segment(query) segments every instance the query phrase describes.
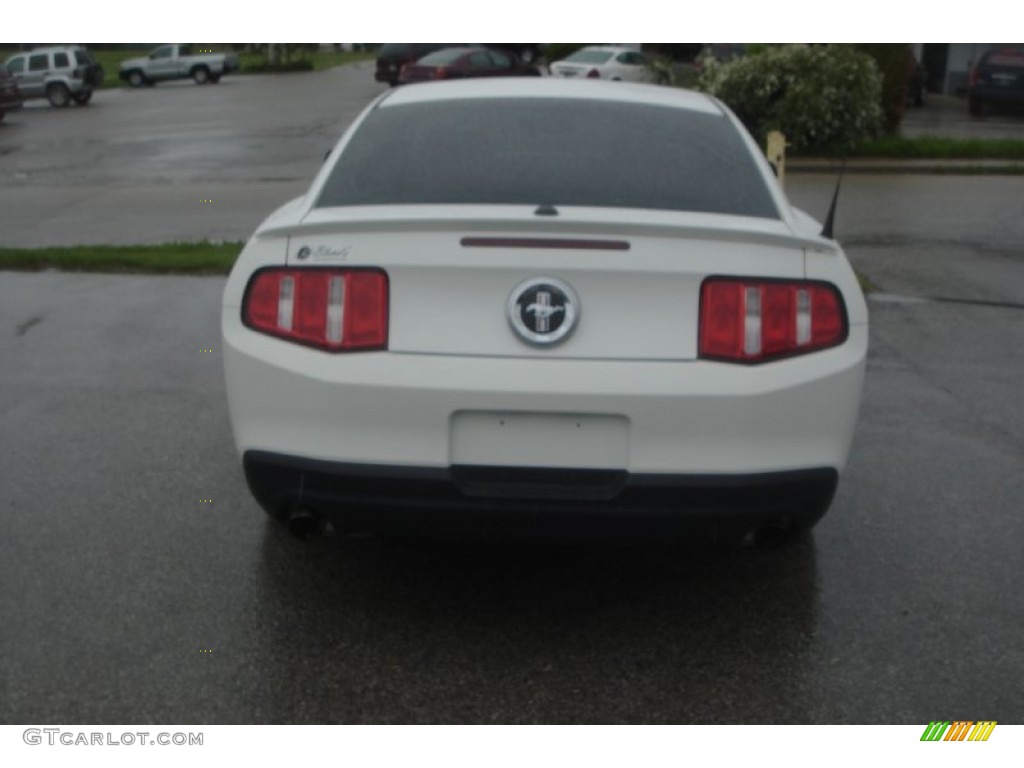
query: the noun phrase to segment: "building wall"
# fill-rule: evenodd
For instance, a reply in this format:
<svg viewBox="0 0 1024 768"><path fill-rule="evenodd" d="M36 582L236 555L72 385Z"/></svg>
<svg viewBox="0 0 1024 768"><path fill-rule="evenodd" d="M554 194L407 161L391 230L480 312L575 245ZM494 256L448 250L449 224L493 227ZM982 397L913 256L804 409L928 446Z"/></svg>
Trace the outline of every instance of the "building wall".
<svg viewBox="0 0 1024 768"><path fill-rule="evenodd" d="M996 44L970 43L951 43L949 46L944 93L960 95L966 92L969 72L971 68L988 49L992 48Z"/></svg>

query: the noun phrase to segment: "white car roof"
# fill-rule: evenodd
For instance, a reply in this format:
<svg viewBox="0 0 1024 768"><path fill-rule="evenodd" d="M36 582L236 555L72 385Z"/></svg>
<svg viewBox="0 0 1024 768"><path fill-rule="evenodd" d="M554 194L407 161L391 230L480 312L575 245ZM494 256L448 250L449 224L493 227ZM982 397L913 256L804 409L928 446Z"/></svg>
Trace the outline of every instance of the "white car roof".
<svg viewBox="0 0 1024 768"><path fill-rule="evenodd" d="M41 53L64 52L71 50L85 50L82 46L76 45L69 45L65 46L53 46L34 48L30 51L21 53L37 54Z"/></svg>
<svg viewBox="0 0 1024 768"><path fill-rule="evenodd" d="M468 99L496 98L505 99L530 98L580 99L642 104L671 107L709 114L724 115L717 102L705 94L678 88L642 84L589 80L575 80L550 77L513 77L507 78L477 78L445 82L427 83L405 86L390 92L378 103L379 108L418 103Z"/></svg>
<svg viewBox="0 0 1024 768"><path fill-rule="evenodd" d="M615 53L629 52L642 53L642 52L639 48L627 46L601 45L583 47L580 51L593 51Z"/></svg>

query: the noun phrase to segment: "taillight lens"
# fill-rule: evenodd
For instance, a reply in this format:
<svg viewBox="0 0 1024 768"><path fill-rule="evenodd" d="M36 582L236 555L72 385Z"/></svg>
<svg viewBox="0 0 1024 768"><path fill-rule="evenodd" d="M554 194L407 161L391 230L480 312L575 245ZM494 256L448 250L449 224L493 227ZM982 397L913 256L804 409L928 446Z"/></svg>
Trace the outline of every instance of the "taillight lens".
<svg viewBox="0 0 1024 768"><path fill-rule="evenodd" d="M968 83L969 87L975 87L978 83L979 77L978 66L972 66L969 72L969 81Z"/></svg>
<svg viewBox="0 0 1024 768"><path fill-rule="evenodd" d="M433 78L439 80L446 79L448 75L448 71L444 66L438 66L434 68Z"/></svg>
<svg viewBox="0 0 1024 768"><path fill-rule="evenodd" d="M600 78L600 72L595 67L588 72L586 76L588 78Z"/></svg>
<svg viewBox="0 0 1024 768"><path fill-rule="evenodd" d="M848 326L844 303L838 290L830 284L805 281L770 281L729 278L708 278L702 285L700 310L699 355L703 358L745 363L757 363L812 352L841 344L847 338Z"/></svg>
<svg viewBox="0 0 1024 768"><path fill-rule="evenodd" d="M272 269L258 271L250 281L243 300L242 317L244 324L254 330L291 341L335 352L361 350L386 349L388 340L388 279L386 273L377 269Z"/></svg>

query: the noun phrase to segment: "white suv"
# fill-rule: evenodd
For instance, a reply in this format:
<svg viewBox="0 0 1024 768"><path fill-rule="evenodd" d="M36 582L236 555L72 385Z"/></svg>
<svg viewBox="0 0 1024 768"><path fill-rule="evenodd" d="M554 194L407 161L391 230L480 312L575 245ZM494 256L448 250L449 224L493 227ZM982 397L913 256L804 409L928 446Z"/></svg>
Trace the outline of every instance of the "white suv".
<svg viewBox="0 0 1024 768"><path fill-rule="evenodd" d="M55 107L66 107L72 102L83 105L90 101L94 89L102 84L104 75L102 67L86 49L75 46L40 48L27 53L18 54L8 59L4 66L16 81L24 99L45 98Z"/></svg>

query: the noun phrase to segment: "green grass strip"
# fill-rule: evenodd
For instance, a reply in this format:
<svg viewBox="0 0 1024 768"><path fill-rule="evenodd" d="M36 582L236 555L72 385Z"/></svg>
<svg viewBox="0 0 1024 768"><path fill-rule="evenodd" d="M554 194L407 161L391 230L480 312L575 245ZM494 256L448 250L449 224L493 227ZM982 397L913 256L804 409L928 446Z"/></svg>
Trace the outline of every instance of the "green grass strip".
<svg viewBox="0 0 1024 768"><path fill-rule="evenodd" d="M290 54L289 61L292 66L304 62L310 64L312 71L319 71L357 62L375 60L376 54L372 52L338 52L326 50L321 50L314 52L298 52ZM265 56L261 53L244 52L239 55L241 74L254 73L273 72L269 65ZM282 68L287 68L288 64L281 64Z"/></svg>
<svg viewBox="0 0 1024 768"><path fill-rule="evenodd" d="M50 248L0 248L0 269L26 271L57 270L79 272L160 274L227 275L244 245L240 242L212 243L204 241L196 243L169 243L157 245L122 246L85 246Z"/></svg>
<svg viewBox="0 0 1024 768"><path fill-rule="evenodd" d="M847 157L891 159L974 160L1024 160L1024 139L966 139L931 137L912 138L892 136L861 143L845 153ZM839 157L845 154L839 151L825 153L831 157Z"/></svg>

